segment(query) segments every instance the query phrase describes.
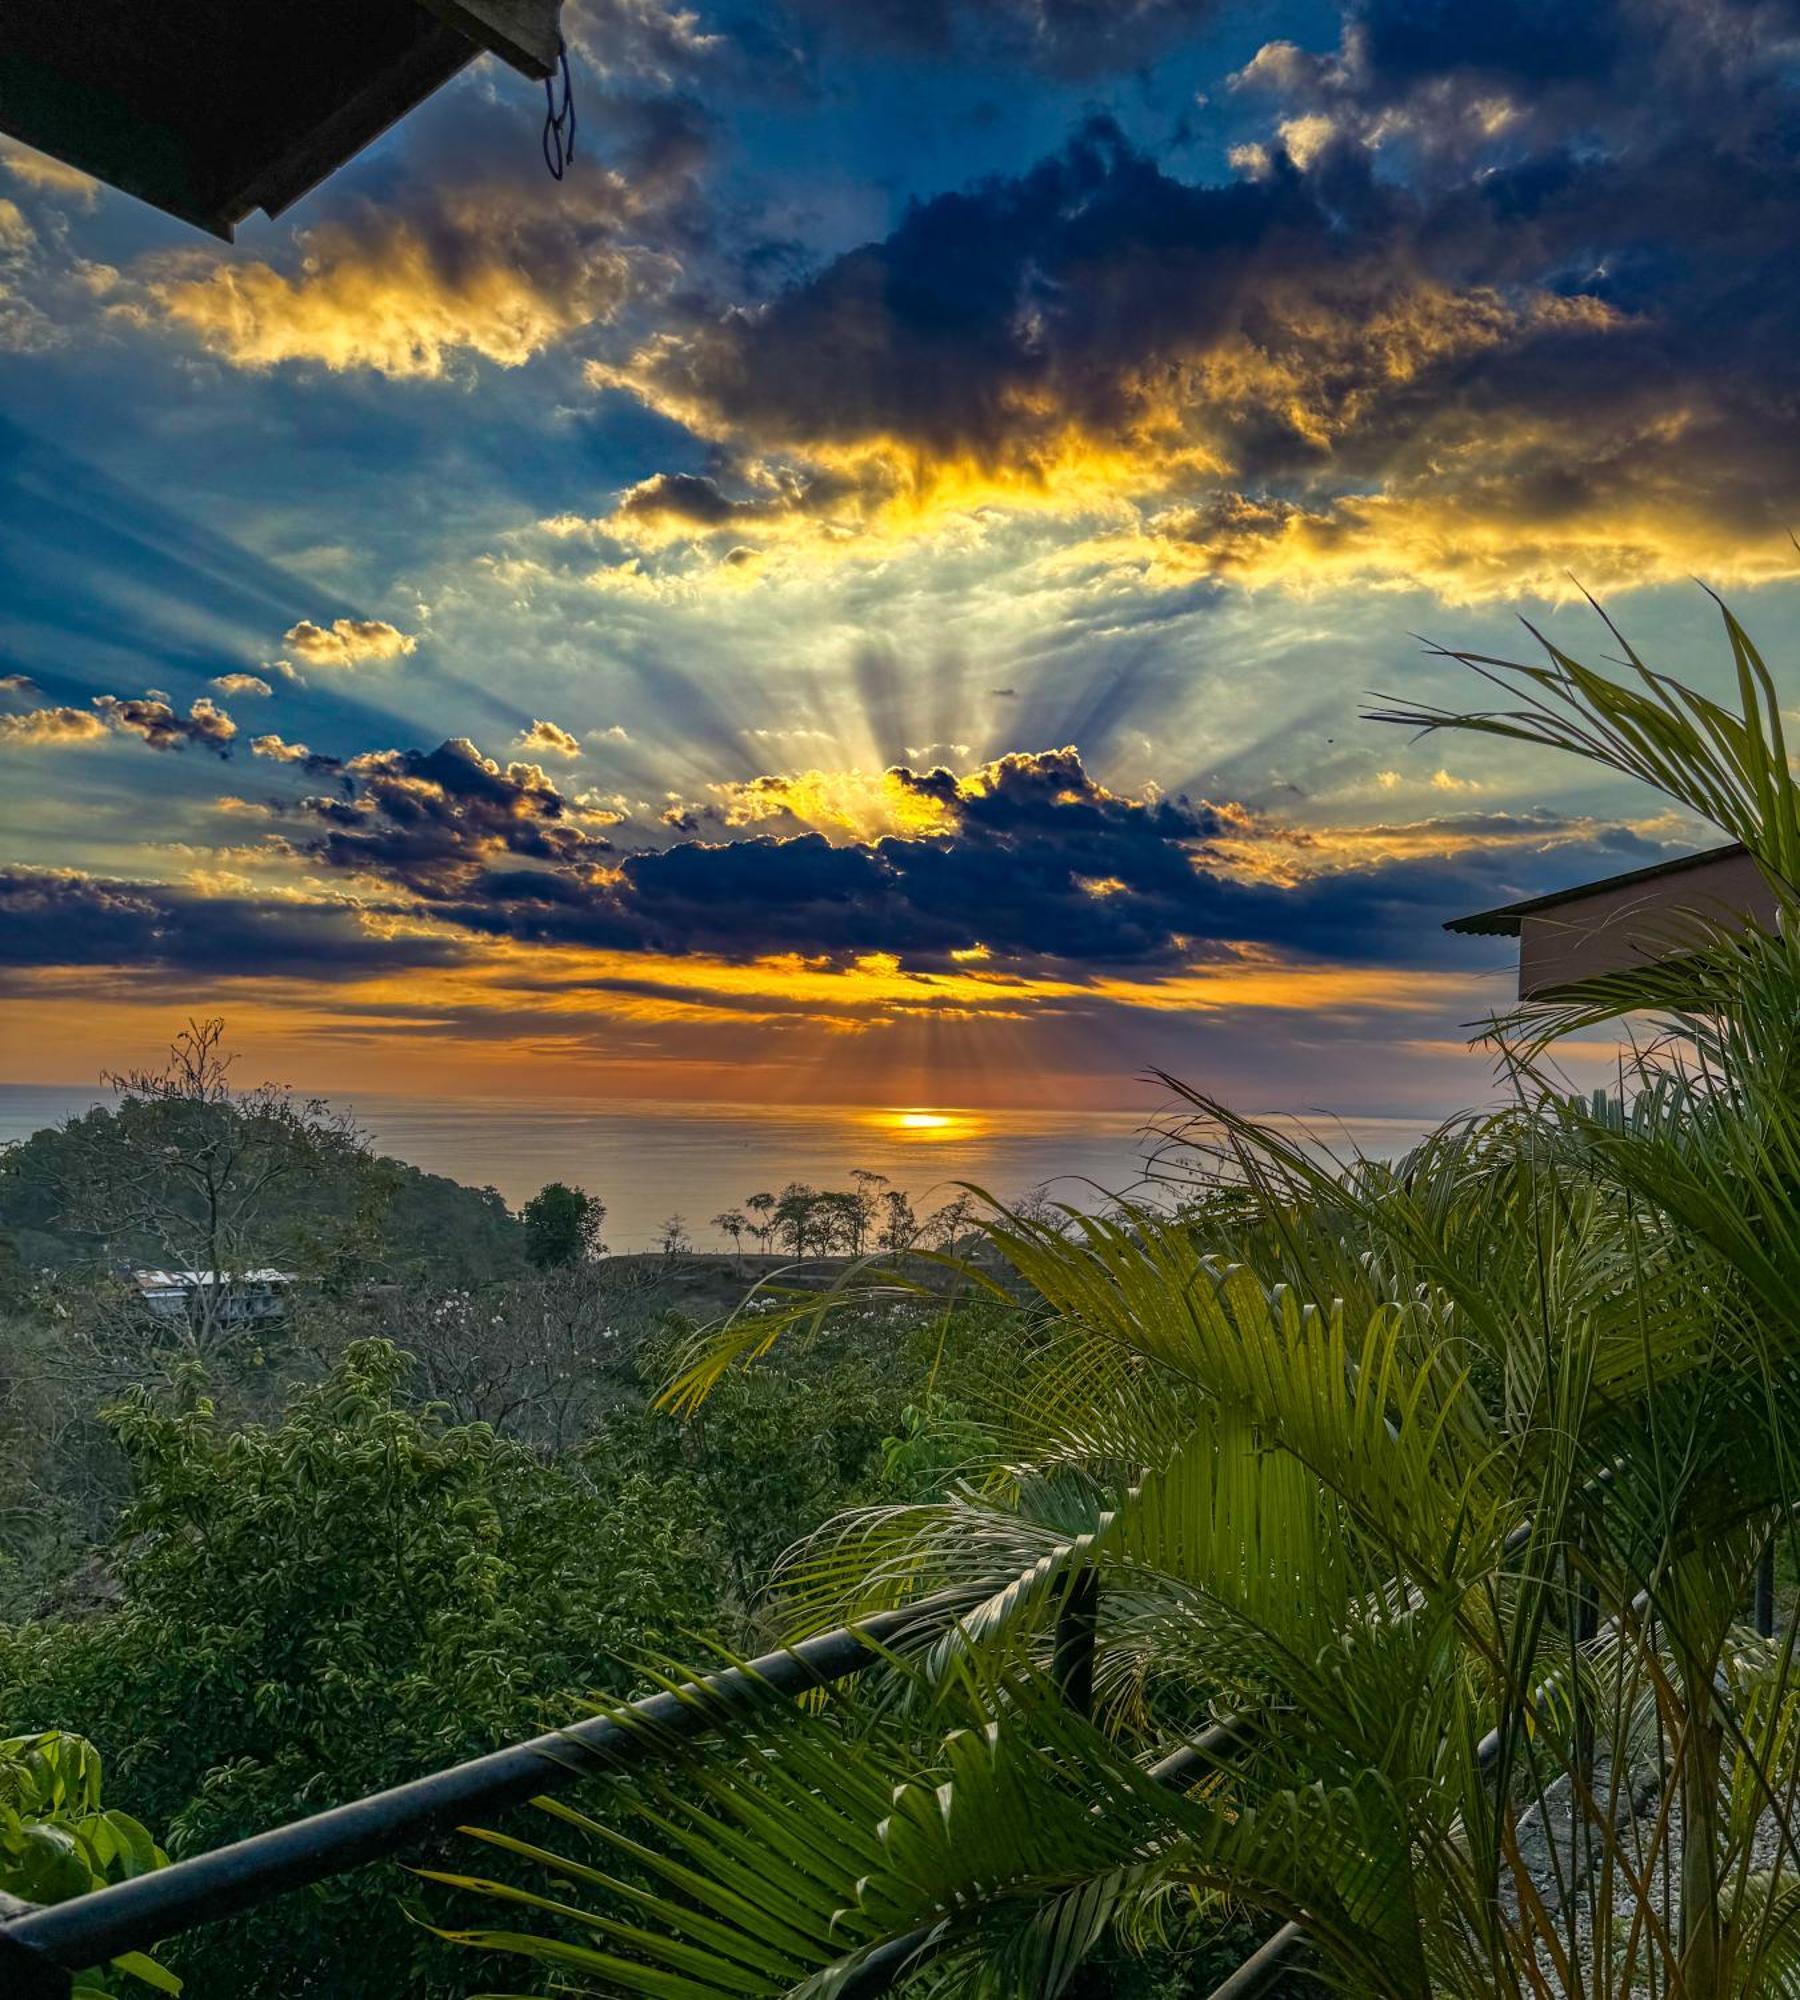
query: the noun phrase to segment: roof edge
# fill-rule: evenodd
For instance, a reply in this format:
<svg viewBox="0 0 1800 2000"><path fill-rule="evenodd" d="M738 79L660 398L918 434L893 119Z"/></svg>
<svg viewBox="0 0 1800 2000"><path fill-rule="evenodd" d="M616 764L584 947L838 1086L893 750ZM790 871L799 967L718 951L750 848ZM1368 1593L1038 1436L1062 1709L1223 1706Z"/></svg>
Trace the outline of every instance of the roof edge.
<svg viewBox="0 0 1800 2000"><path fill-rule="evenodd" d="M1519 935L1523 919L1601 893L1677 874L1746 853L1741 842L1734 842L1574 886L1562 890L1445 921L1443 929L1461 935Z"/></svg>

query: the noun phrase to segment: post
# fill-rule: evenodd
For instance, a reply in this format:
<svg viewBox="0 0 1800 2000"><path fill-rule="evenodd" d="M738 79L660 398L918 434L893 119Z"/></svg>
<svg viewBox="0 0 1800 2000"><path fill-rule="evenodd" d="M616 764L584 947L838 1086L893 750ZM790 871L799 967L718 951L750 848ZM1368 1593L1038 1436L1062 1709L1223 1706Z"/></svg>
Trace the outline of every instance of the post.
<svg viewBox="0 0 1800 2000"><path fill-rule="evenodd" d="M1051 1676L1066 1705L1084 1717L1090 1717L1093 1711L1094 1677L1099 1590L1098 1573L1091 1564L1083 1564L1072 1576L1056 1625Z"/></svg>
<svg viewBox="0 0 1800 2000"><path fill-rule="evenodd" d="M1598 1632L1598 1594L1593 1583L1570 1558L1574 1551L1565 1554L1565 1575L1571 1598L1572 1637L1578 1657L1574 1660L1571 1693L1574 1716L1574 1734L1577 1772L1581 1785L1591 1789L1594 1774L1595 1742L1594 1721L1582 1682L1580 1654L1591 1644Z"/></svg>
<svg viewBox="0 0 1800 2000"><path fill-rule="evenodd" d="M11 2000L66 2000L72 1989L72 1973L32 1945L0 1935L0 1990ZM0 1890L0 1919L8 1920L30 1915L35 1906Z"/></svg>

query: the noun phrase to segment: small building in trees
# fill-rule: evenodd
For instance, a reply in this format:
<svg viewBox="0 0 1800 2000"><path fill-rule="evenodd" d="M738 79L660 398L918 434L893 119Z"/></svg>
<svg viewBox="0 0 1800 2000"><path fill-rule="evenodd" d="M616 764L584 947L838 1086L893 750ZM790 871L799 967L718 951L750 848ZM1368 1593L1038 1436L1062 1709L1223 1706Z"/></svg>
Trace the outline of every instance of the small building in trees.
<svg viewBox="0 0 1800 2000"><path fill-rule="evenodd" d="M1501 935L1519 938L1518 995L1523 1002L1553 997L1579 982L1672 958L1690 948L1697 923L1728 930L1775 926L1776 898L1754 859L1739 843L1732 844L1452 920L1444 928L1464 935Z"/></svg>
<svg viewBox="0 0 1800 2000"><path fill-rule="evenodd" d="M184 1322L206 1319L213 1327L250 1327L277 1322L285 1316L288 1294L297 1279L294 1274L270 1268L237 1273L196 1270L143 1269L132 1273L132 1283L146 1309L161 1319Z"/></svg>
<svg viewBox="0 0 1800 2000"><path fill-rule="evenodd" d="M487 50L530 79L548 79L561 58L560 0L309 0L307 5L246 4L246 0L21 0L0 10L0 131L225 240L255 208L276 216Z"/></svg>

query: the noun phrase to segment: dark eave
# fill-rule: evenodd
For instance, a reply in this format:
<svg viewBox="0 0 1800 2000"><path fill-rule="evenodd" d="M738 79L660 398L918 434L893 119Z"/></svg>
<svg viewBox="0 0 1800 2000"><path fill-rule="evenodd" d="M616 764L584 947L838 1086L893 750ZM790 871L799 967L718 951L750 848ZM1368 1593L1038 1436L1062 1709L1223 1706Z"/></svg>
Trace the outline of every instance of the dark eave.
<svg viewBox="0 0 1800 2000"><path fill-rule="evenodd" d="M1519 936L1524 918L1583 901L1617 889L1651 882L1717 863L1744 852L1740 843L1730 844L1577 885L1568 889L1449 920L1444 926L1447 931L1467 935Z"/></svg>
<svg viewBox="0 0 1800 2000"><path fill-rule="evenodd" d="M277 215L439 88L486 48L529 77L546 77L557 59L559 0L308 0L305 6L250 0L19 0L0 7L0 131L225 240L254 208Z"/></svg>

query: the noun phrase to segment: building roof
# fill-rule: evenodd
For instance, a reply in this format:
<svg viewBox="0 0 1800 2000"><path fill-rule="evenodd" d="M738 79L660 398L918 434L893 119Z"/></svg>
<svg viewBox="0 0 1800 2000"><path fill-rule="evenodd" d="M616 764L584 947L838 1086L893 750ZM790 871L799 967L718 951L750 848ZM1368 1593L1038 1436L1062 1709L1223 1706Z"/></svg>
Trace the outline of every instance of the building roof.
<svg viewBox="0 0 1800 2000"><path fill-rule="evenodd" d="M268 1268L234 1273L215 1272L207 1270L175 1270L153 1269L138 1270L133 1273L133 1282L142 1290L160 1290L225 1289L235 1285L285 1285L295 1282L295 1274Z"/></svg>
<svg viewBox="0 0 1800 2000"><path fill-rule="evenodd" d="M1458 934L1520 936L1524 919L1637 884L1646 884L1740 856L1746 851L1736 842L1581 884L1559 891L1450 920L1443 927Z"/></svg>
<svg viewBox="0 0 1800 2000"><path fill-rule="evenodd" d="M274 215L296 200L487 49L529 77L546 78L558 60L560 0L308 0L304 6L237 0L22 0L0 10L0 130L225 240L254 208Z"/></svg>

